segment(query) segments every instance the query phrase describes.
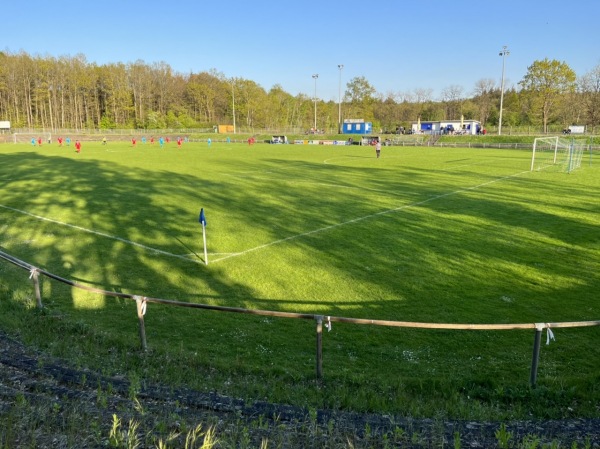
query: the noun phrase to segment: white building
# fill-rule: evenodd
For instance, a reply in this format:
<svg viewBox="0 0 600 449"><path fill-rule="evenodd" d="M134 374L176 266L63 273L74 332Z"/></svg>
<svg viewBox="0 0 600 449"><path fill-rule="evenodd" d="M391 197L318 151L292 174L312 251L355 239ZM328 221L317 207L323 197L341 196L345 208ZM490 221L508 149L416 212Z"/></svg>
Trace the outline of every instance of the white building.
<svg viewBox="0 0 600 449"><path fill-rule="evenodd" d="M476 120L469 120L461 119L459 120L433 121L421 121L413 122L411 127L413 134L446 134L450 135L455 134L463 134L476 135L484 132L480 122Z"/></svg>

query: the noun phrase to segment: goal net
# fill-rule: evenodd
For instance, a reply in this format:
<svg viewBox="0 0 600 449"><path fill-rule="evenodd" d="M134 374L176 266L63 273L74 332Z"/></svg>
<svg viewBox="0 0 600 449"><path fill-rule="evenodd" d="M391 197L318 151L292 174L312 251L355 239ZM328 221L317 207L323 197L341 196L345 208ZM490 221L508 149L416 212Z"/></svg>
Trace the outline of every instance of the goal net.
<svg viewBox="0 0 600 449"><path fill-rule="evenodd" d="M584 141L573 138L563 138L556 136L552 137L541 137L534 140L531 164L531 171L538 170L549 170L569 173L574 170L581 167L581 163L584 151L590 146Z"/></svg>
<svg viewBox="0 0 600 449"><path fill-rule="evenodd" d="M28 143L32 145L38 145L38 140L41 139L41 143L45 145L52 140L52 135L48 132L40 132L36 133L13 133L13 143Z"/></svg>

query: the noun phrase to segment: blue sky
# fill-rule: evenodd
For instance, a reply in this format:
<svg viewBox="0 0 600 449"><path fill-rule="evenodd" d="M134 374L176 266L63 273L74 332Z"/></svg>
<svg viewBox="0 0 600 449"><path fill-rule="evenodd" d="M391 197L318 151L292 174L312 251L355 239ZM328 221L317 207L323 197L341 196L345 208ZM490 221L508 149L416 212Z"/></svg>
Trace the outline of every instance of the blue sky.
<svg viewBox="0 0 600 449"><path fill-rule="evenodd" d="M503 63L499 53L506 44L511 54L506 58L505 77L507 88L517 84L534 61L548 58L566 62L580 77L600 64L600 0L590 0L570 2L547 0L543 2L506 0L499 2L450 1L338 0L269 1L265 0L214 2L184 0L158 1L105 0L97 2L36 0L21 2L10 0L3 5L3 20L0 29L0 50L55 57L82 54L91 62L101 64L142 60L147 63L164 62L180 73L199 72L215 69L228 77L239 77L255 81L267 90L278 83L290 94L314 94L315 82L311 75L319 74L316 90L318 98L337 101L340 76L338 64L343 64L342 87L353 77L364 76L379 93L412 92L416 89L431 89L436 100L448 86L461 86L466 96L471 94L478 79L492 79L500 84Z"/></svg>

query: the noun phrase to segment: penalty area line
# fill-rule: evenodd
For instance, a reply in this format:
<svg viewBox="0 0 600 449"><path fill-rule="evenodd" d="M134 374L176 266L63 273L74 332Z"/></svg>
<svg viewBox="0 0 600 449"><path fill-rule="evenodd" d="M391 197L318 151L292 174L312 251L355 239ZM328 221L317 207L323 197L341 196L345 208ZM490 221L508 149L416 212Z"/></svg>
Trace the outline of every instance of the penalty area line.
<svg viewBox="0 0 600 449"><path fill-rule="evenodd" d="M407 209L420 206L433 201L460 193L475 190L488 185L501 181L519 176L525 173L529 173L529 171L524 171L492 180L474 186L463 188L450 192L434 196L421 201L408 204L395 208L381 211L376 213L367 215L343 222L327 226L310 231L270 242L265 244L223 257L212 260L213 264L230 258L240 256L266 248L300 238L323 232L350 224L352 224L372 218L397 212Z"/></svg>
<svg viewBox="0 0 600 449"><path fill-rule="evenodd" d="M0 204L0 208L1 208L15 212L35 218L39 220L56 224L99 236L111 239L149 251L159 254L184 260L200 264L204 264L205 262L201 260L197 260L181 255L174 254L166 251L151 247L123 238L98 231L67 223L46 217L41 216L22 210Z"/></svg>

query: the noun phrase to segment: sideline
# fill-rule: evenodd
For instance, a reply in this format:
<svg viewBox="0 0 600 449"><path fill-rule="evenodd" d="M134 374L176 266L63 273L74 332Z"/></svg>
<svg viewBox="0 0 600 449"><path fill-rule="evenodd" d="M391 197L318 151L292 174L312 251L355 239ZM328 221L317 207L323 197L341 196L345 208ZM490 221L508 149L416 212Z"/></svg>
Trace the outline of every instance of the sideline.
<svg viewBox="0 0 600 449"><path fill-rule="evenodd" d="M316 229L303 233L294 235L267 243L242 251L228 254L222 257L211 260L211 265L234 257L242 256L263 249L304 237L316 234L347 225L363 221L371 218L385 215L420 206L439 199L465 192L472 191L491 184L516 177L531 171L527 170L485 182L474 186L463 188L450 192L438 195L419 201L407 204L396 208L384 210L376 213L367 215L343 222ZM0 204L0 208L23 214L40 220L68 227L92 234L118 241L166 256L176 258L198 264L204 264L204 260L191 258L184 255L176 254L148 246L120 237L101 232L53 219L41 216L22 210ZM211 255L224 253L209 253Z"/></svg>
<svg viewBox="0 0 600 449"><path fill-rule="evenodd" d="M501 181L519 176L531 172L527 170L483 183L470 187L460 189L428 198L424 200L408 204L395 208L386 210L360 217L354 219L320 228L300 234L294 235L255 247L238 253L234 253L230 255L212 260L213 264L230 258L244 255L255 251L303 237L319 233L350 224L356 223L367 219L388 214L393 213L410 208L417 207L435 200L457 194L463 192L467 192L473 190Z"/></svg>
<svg viewBox="0 0 600 449"><path fill-rule="evenodd" d="M200 260L196 260L151 247L126 239L116 236L101 232L53 219L41 216L22 210L1 204L0 203L0 208L23 214L40 220L68 227L88 233L112 239L118 241L150 251L160 254L185 260L200 264L204 264L204 261Z"/></svg>

